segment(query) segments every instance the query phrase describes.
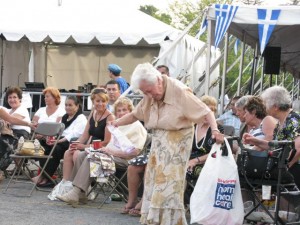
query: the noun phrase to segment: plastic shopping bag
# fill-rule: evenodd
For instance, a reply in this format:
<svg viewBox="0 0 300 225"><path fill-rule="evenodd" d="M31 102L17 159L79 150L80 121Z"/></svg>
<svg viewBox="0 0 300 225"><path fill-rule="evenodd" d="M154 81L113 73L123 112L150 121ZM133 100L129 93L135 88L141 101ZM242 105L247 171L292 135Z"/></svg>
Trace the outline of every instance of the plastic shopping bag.
<svg viewBox="0 0 300 225"><path fill-rule="evenodd" d="M72 182L70 181L62 180L62 181L58 183L47 197L49 198L47 199L54 200L59 200L55 197L59 195L60 195L60 196L65 194L72 190L73 188Z"/></svg>
<svg viewBox="0 0 300 225"><path fill-rule="evenodd" d="M124 134L116 127L110 125L108 127L107 125L108 129L109 130L113 137L113 144L116 148L120 149L125 152L130 152L135 148L132 143L126 136L125 134Z"/></svg>
<svg viewBox="0 0 300 225"><path fill-rule="evenodd" d="M198 179L190 200L191 223L197 223L205 225L239 225L243 224L244 210L242 199L237 166L228 143L227 138L225 141L228 151L228 156L222 156L222 153L220 149L221 145L214 144Z"/></svg>

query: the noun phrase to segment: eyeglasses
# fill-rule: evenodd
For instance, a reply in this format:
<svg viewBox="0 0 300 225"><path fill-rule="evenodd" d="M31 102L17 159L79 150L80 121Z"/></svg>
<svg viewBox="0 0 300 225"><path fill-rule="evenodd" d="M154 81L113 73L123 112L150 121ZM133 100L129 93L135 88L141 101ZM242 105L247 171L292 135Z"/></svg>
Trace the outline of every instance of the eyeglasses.
<svg viewBox="0 0 300 225"><path fill-rule="evenodd" d="M107 93L106 89L102 88L96 88L92 90L91 94L97 94L102 93L107 94Z"/></svg>

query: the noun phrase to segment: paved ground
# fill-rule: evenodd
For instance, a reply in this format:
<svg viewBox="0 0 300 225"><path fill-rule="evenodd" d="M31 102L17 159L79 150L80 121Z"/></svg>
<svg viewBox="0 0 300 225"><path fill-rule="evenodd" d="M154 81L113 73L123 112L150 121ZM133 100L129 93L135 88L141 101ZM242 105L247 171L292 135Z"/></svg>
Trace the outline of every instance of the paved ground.
<svg viewBox="0 0 300 225"><path fill-rule="evenodd" d="M124 206L124 202L113 202L109 204L105 204L101 209L98 209L99 203L104 197L99 195L97 199L88 203L87 205L81 205L77 208L73 208L65 203L57 201L51 201L46 198L49 192L35 191L34 192L32 197L23 197L29 193L30 188L30 184L13 184L11 188L4 194L3 191L8 181L4 180L0 185L1 192L0 195L0 225L50 225L90 225L99 224L104 225L109 224L132 225L139 224L139 218L129 216L120 214L120 210Z"/></svg>

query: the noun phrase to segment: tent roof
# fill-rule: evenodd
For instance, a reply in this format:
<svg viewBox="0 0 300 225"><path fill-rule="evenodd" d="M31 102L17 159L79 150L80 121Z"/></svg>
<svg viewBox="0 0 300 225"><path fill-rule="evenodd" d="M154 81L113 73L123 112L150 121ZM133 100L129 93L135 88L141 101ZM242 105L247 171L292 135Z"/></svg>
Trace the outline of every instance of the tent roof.
<svg viewBox="0 0 300 225"><path fill-rule="evenodd" d="M272 46L281 47L281 69L288 71L298 78L300 77L300 44L299 40L300 32L300 7L296 6L239 6L235 16L228 30L229 33L235 36L241 40L243 40L243 34L245 34L245 43L249 44L254 48L259 39L258 36L258 27L257 10L258 8L269 9L280 9L281 11L280 15L278 19L277 23L268 43L268 46ZM208 7L207 18L212 20L213 28L215 25L215 10L214 5ZM212 39L214 39L214 33L213 35Z"/></svg>
<svg viewBox="0 0 300 225"><path fill-rule="evenodd" d="M176 38L180 31L169 26L138 10L125 8L121 5L114 5L111 1L89 0L11 0L0 0L1 7L0 8L0 31L7 40L12 41L17 41L25 36L32 42L52 41L57 43L61 43L102 44L112 44L120 40L126 45L137 45L138 43L151 44L158 44L168 37L172 39ZM62 2L61 6L58 5L58 1ZM110 6L106 6L108 1Z"/></svg>

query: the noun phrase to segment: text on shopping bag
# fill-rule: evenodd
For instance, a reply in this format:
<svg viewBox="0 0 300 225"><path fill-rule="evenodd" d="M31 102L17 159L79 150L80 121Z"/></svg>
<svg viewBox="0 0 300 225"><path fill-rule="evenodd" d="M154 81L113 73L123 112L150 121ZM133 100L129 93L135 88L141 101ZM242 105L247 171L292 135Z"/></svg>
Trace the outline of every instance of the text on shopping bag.
<svg viewBox="0 0 300 225"><path fill-rule="evenodd" d="M234 192L235 188L236 180L225 180L218 178L218 182L216 187L216 191L215 198L214 207L216 207L224 209L229 210L233 208L232 199L233 201Z"/></svg>

